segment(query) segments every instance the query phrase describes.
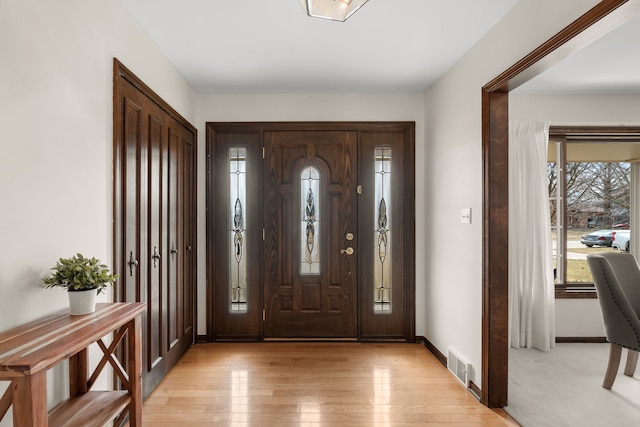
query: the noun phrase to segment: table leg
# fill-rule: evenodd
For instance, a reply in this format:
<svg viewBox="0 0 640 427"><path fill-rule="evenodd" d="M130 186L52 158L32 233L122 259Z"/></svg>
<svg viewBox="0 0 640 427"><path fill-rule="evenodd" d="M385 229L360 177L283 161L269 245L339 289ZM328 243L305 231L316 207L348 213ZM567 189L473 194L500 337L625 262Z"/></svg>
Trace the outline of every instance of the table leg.
<svg viewBox="0 0 640 427"><path fill-rule="evenodd" d="M70 393L70 397L74 397L88 392L88 385L87 381L88 371L88 352L86 348L69 358L69 375L70 379L69 383Z"/></svg>
<svg viewBox="0 0 640 427"><path fill-rule="evenodd" d="M32 426L44 427L48 426L46 372L44 370L33 374L12 379L13 394L12 398L13 408L13 421L14 427L34 427Z"/></svg>
<svg viewBox="0 0 640 427"><path fill-rule="evenodd" d="M142 376L141 333L141 317L137 316L129 322L127 326L128 353L128 360L131 400L129 408L129 427L142 427Z"/></svg>

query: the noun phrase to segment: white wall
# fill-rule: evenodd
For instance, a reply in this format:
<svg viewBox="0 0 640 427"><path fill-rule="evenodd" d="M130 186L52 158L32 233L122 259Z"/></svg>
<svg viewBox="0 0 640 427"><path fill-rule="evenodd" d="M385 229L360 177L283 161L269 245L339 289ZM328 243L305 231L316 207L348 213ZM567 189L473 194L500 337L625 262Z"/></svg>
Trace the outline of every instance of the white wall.
<svg viewBox="0 0 640 427"><path fill-rule="evenodd" d="M273 121L416 121L416 182L424 182L425 176L424 160L425 156L424 133L424 96L420 94L281 94L221 95L198 95L197 100L197 123L199 135L198 147L199 175L198 212L204 212L206 199L205 183L206 179L205 166L206 139L205 122ZM425 225L422 219L429 208L425 194L418 185L416 192L416 253L424 253L426 245L425 240ZM204 262L200 262L198 273L198 311L199 315L198 334L204 334L206 330L205 307L206 287L205 283L206 271ZM424 301L425 295L424 264L418 263L416 274L416 287L417 301ZM424 335L424 308L418 303L416 315L416 335ZM205 236L205 216L200 214L198 226L198 236ZM200 238L198 251L200 260L204 261L205 252L205 240Z"/></svg>
<svg viewBox="0 0 640 427"><path fill-rule="evenodd" d="M112 104L113 56L117 57L189 120L194 118L194 94L167 59L118 0L0 0L0 116L1 120L0 149L0 331L66 308L68 304L65 292L59 289L45 290L41 289L41 279L59 257L81 252L112 265ZM55 402L66 380L61 368L49 376L55 385L49 387L50 402ZM9 413L0 425L11 425ZM0 383L0 393L4 392L7 383Z"/></svg>
<svg viewBox="0 0 640 427"><path fill-rule="evenodd" d="M510 118L516 120L550 120L553 126L570 125L595 125L606 126L610 125L633 126L640 125L640 93L531 93L517 91L510 93L509 102ZM584 299L574 300L561 299L556 301L556 336L561 337L601 337L605 336L600 308L597 300L588 300Z"/></svg>
<svg viewBox="0 0 640 427"><path fill-rule="evenodd" d="M40 289L40 281L57 258L78 252L99 257L111 265L112 169L112 57L116 56L199 130L199 235L204 237L204 160L205 121L319 121L323 120L416 121L417 334L426 336L442 352L452 345L481 372L481 175L481 86L550 37L597 2L593 0L523 0L426 95L393 95L196 95L118 0L0 0L0 116L3 120L0 147L0 237L0 331L68 307L63 291ZM204 238L199 239L199 312L198 333L204 333ZM56 383L49 393L52 401L59 397L65 374L55 371L51 376ZM462 207L473 207L473 224L461 225L458 218ZM447 242L426 244L440 238L446 230ZM10 414L0 426L10 425Z"/></svg>
<svg viewBox="0 0 640 427"><path fill-rule="evenodd" d="M481 385L482 317L482 219L481 87L491 80L570 23L598 2L594 0L571 0L560 2L553 0L520 0L508 14L435 85L427 92L425 113L426 121L426 181L417 184L418 189L424 188L430 209L426 211L427 231L426 238L432 241L443 234L447 236L442 245L429 245L424 253L418 252L417 264L425 264L427 290L423 304L426 311L425 336L445 355L448 347L452 347L473 366L476 374L473 380L477 385ZM460 224L460 208L472 207L472 224Z"/></svg>
<svg viewBox="0 0 640 427"><path fill-rule="evenodd" d="M599 303L597 299L557 299L555 309L556 319L556 327L555 329L557 337L605 337L604 325L600 308Z"/></svg>

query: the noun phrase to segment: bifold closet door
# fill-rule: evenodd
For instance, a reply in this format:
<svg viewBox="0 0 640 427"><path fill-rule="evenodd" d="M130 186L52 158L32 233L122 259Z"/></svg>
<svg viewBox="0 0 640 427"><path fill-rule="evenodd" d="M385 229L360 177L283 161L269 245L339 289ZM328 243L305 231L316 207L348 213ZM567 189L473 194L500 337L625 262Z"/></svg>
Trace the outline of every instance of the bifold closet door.
<svg viewBox="0 0 640 427"><path fill-rule="evenodd" d="M115 168L115 186L114 239L116 270L120 276L116 300L146 302L147 308L143 316L143 380L144 396L148 395L195 340L194 297L195 278L194 239L195 210L191 205L194 201L195 177L193 179L194 131L183 125L126 78L116 80Z"/></svg>

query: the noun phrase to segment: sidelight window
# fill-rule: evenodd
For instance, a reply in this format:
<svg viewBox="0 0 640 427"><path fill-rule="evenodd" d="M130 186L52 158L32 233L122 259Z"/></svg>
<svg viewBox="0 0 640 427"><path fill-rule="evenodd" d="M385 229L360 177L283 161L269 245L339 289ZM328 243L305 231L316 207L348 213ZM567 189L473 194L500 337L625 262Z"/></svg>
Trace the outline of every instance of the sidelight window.
<svg viewBox="0 0 640 427"><path fill-rule="evenodd" d="M245 254L246 218L246 181L247 177L246 162L247 149L243 147L231 147L229 151L229 172L230 216L230 254L229 258L230 274L230 312L246 312L247 308L247 263Z"/></svg>
<svg viewBox="0 0 640 427"><path fill-rule="evenodd" d="M391 295L391 244L390 219L392 214L390 210L391 174L391 147L375 147L375 186L374 221L375 227L373 231L374 237L373 241L375 246L374 251L374 312L379 313L392 312Z"/></svg>
<svg viewBox="0 0 640 427"><path fill-rule="evenodd" d="M319 215L320 211L320 172L315 166L308 166L302 169L300 176L300 202L302 215L301 216L302 220L300 226L300 275L320 275L320 242L321 244Z"/></svg>

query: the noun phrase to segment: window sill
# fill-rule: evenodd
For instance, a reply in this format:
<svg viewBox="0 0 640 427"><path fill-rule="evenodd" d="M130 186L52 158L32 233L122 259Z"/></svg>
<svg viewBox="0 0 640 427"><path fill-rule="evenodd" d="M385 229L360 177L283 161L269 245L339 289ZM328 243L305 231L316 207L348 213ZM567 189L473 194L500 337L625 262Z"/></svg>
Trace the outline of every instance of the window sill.
<svg viewBox="0 0 640 427"><path fill-rule="evenodd" d="M569 284L565 285L555 285L555 299L597 299L597 296L595 288L593 284Z"/></svg>

